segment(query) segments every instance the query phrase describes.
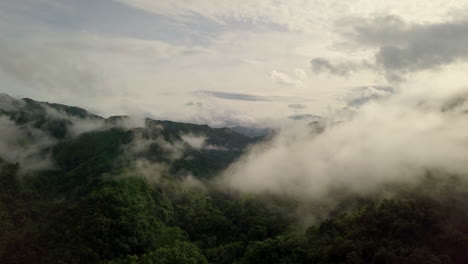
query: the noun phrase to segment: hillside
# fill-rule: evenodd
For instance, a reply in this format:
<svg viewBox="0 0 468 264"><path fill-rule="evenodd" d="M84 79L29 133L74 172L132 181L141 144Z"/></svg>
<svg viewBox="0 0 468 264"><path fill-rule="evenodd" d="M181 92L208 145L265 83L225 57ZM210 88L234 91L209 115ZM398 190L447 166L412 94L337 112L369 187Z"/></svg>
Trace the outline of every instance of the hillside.
<svg viewBox="0 0 468 264"><path fill-rule="evenodd" d="M322 213L327 203L320 201L301 201L271 194L243 194L218 186L216 181L227 167L241 157L257 140L226 128L213 128L209 126L149 119L135 120L130 117L118 116L103 118L78 107L39 102L29 99L17 99L2 94L0 98L0 119L3 129L0 147L0 263L87 263L125 264L145 263L324 263L426 263L463 264L468 260L468 191L466 183L455 175L444 175L428 172L425 181L419 186L392 186L392 196L376 194L370 197L337 193L346 199L337 200L330 212ZM316 221L304 221L305 216L313 216Z"/></svg>

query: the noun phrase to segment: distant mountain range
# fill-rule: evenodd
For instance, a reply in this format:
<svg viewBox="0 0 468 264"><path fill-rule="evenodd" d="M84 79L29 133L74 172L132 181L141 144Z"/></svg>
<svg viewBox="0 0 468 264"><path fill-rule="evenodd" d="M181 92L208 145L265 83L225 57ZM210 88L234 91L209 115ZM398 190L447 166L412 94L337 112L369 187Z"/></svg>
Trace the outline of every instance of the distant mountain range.
<svg viewBox="0 0 468 264"><path fill-rule="evenodd" d="M65 136L67 124L70 125L69 118L80 119L86 119L101 120L110 123L117 121L123 121L129 117L123 116L113 116L106 119L79 107L53 103L35 101L29 98L17 99L5 94L0 94L0 114L8 116L18 124L33 123L35 127L40 127L46 130L51 129L51 126L61 126L63 130L57 130L53 131L55 136L59 138ZM235 132L252 138L265 136L273 131L269 128L261 128L237 126L226 128L214 128L218 131L226 131L229 129ZM200 125L185 123L165 121L160 121L162 125L168 125L179 132L176 128L178 123L184 132L186 132L191 129L200 130L206 130L207 125ZM57 110L57 113L52 113Z"/></svg>
<svg viewBox="0 0 468 264"><path fill-rule="evenodd" d="M144 141L150 146L145 153L137 154L151 160L169 163L171 172L190 173L198 177L207 177L224 168L238 157L248 145L257 142L256 137L265 135L270 130L240 127L232 128L213 128L206 125L201 125L145 118L139 119L126 116L113 116L106 118L96 115L82 108L53 103L39 102L28 98L18 99L2 94L0 98L0 116L6 117L12 122L9 126L16 126L19 131L23 131L29 138L23 141L45 140L39 139L39 135L34 135L34 131L40 132L54 141L53 150L61 149L60 153L72 153L76 151L68 148L79 148L87 143L82 141L93 138L110 137L116 136L120 139L111 144L124 145L126 141ZM177 159L173 159L170 148L175 147L181 150ZM50 145L40 152L50 152ZM89 157L85 155L80 160ZM103 138L104 142L109 138Z"/></svg>

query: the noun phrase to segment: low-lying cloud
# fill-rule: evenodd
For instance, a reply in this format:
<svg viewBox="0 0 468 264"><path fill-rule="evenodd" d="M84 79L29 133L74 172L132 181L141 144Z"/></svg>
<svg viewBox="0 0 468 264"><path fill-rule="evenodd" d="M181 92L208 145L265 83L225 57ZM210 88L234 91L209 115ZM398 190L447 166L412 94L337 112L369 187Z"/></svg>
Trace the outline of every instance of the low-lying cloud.
<svg viewBox="0 0 468 264"><path fill-rule="evenodd" d="M199 136L189 133L188 134L184 134L180 136L183 140L193 148L198 150L203 148L207 139L207 137L205 136Z"/></svg>
<svg viewBox="0 0 468 264"><path fill-rule="evenodd" d="M50 169L54 167L54 163L45 149L55 143L54 139L50 137L42 131L28 126L18 126L6 116L0 116L0 157L10 163L18 163L21 165L21 169L28 170L35 170Z"/></svg>
<svg viewBox="0 0 468 264"><path fill-rule="evenodd" d="M396 92L394 88L390 86L383 86L374 85L370 86L363 86L355 87L351 88L347 94L343 98L347 105L351 107L358 107L363 105L373 100L376 100L386 98L392 95Z"/></svg>
<svg viewBox="0 0 468 264"><path fill-rule="evenodd" d="M375 193L389 185L396 184L412 185L420 183L429 171L446 175L460 175L464 176L468 174L468 164L465 159L468 155L468 121L466 97L466 91L444 92L407 90L379 100L371 100L360 106L348 119L330 124L325 130L315 133L306 125L282 130L270 141L255 146L244 156L224 172L221 182L224 186L244 192L273 194L295 198L301 200L316 201L333 199L333 192L338 190L342 193L363 195ZM376 91L386 92L385 88Z"/></svg>
<svg viewBox="0 0 468 264"><path fill-rule="evenodd" d="M180 136L184 142L186 142L191 147L196 150L228 150L224 147L210 144L207 141L209 138L203 135L196 135L192 133L181 134Z"/></svg>

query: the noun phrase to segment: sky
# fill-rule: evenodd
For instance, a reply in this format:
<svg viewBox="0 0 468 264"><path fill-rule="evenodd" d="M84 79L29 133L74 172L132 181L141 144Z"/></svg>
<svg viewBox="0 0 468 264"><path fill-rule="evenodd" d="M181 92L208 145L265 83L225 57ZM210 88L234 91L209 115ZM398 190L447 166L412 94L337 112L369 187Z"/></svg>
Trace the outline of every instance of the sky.
<svg viewBox="0 0 468 264"><path fill-rule="evenodd" d="M385 0L235 0L171 0L0 0L0 91L16 97L27 97L39 100L80 106L102 116L127 114L221 126L241 125L252 126L271 126L286 120L323 116L347 107L356 107L369 100L409 90L419 92L442 93L447 90L466 88L468 64L468 1L432 0L397 1Z"/></svg>

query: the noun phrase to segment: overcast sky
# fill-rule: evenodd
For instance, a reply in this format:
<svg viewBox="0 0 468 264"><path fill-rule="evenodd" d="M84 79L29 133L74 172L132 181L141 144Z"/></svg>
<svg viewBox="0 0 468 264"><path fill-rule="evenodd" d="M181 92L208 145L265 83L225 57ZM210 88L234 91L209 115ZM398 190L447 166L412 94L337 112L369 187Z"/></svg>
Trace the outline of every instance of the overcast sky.
<svg viewBox="0 0 468 264"><path fill-rule="evenodd" d="M468 37L468 1L432 0L421 1L363 0L163 0L0 0L0 91L15 96L81 106L103 116L118 114L141 114L155 118L204 123L217 126L241 124L246 125L268 125L291 116L304 115L322 115L351 103L358 104L381 94L430 85L442 88L449 86L467 86Z"/></svg>

